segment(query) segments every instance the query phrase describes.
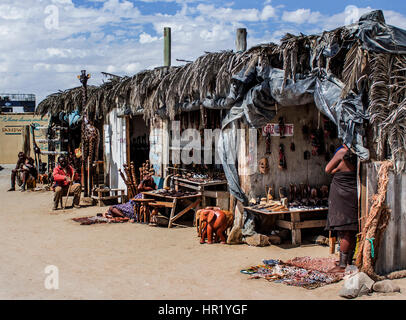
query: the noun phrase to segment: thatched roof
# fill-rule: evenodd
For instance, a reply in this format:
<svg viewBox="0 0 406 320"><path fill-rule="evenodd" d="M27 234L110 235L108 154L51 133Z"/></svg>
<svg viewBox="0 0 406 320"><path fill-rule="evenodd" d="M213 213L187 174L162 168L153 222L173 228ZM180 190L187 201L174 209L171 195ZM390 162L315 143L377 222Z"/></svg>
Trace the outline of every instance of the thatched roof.
<svg viewBox="0 0 406 320"><path fill-rule="evenodd" d="M213 100L226 99L233 88L232 84L235 78L253 68L262 68L267 65L284 70L284 87L287 79L295 80L296 75L304 75L322 70L333 75L344 83L341 97L345 97L351 92L357 94L364 92L368 97L368 110L370 121L376 131L378 155L387 141L394 157L399 160L406 160L406 56L395 51L379 52L370 49L357 34L359 25L355 24L316 35L306 36L302 34L298 36L287 34L278 45L272 43L256 46L245 52L224 51L215 53L207 53L193 62L182 66L157 68L140 72L133 76L107 82L98 87L89 87L87 108L98 118L103 118L113 108L129 108L134 112L142 109L145 119L153 118L157 110L165 107L166 115L173 119L180 106L193 103L202 105L204 100ZM79 87L47 96L39 105L36 112L42 114L72 111L81 104L81 93Z"/></svg>
<svg viewBox="0 0 406 320"><path fill-rule="evenodd" d="M82 107L82 87L77 87L69 89L63 91L61 90L46 97L37 107L35 112L43 116L47 114L55 115L61 112L69 113L78 108ZM88 86L88 95L100 88L96 86Z"/></svg>
<svg viewBox="0 0 406 320"><path fill-rule="evenodd" d="M213 98L225 98L228 94L232 76L236 74L244 67L250 64L256 64L258 60L258 55L268 53L278 46L272 44L254 47L243 53L239 52L225 51L213 53L207 53L196 60L183 66L161 67L140 72L131 77L111 80L98 87L89 87L88 94L88 102L85 107L94 112L96 117L103 117L113 108L126 106L134 110L144 109L145 118L153 117L157 109L166 106L168 114L172 119L176 109L176 105L191 101L202 100L208 97ZM49 113L68 112L78 107L82 107L80 88L74 88L65 91L52 94L43 100L38 106L36 112L42 115Z"/></svg>

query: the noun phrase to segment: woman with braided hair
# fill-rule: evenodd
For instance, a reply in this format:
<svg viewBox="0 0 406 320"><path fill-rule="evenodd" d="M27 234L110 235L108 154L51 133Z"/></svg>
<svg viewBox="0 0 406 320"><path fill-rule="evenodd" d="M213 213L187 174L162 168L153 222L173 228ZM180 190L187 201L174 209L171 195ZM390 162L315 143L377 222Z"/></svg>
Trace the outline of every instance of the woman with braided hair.
<svg viewBox="0 0 406 320"><path fill-rule="evenodd" d="M340 259L338 265L329 272L344 272L346 266L352 264L352 260L356 243L356 236L358 229L358 208L357 185L356 171L357 167L357 157L344 143L341 148L337 150L334 156L326 166L325 172L334 175L330 188L329 199L329 210L327 220L326 230L337 232L340 240Z"/></svg>

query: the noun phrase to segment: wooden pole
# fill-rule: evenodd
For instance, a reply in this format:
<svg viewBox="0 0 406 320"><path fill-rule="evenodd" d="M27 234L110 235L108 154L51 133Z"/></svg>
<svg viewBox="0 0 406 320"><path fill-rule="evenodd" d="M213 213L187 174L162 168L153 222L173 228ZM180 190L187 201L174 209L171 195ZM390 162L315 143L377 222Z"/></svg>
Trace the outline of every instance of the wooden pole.
<svg viewBox="0 0 406 320"><path fill-rule="evenodd" d="M63 210L65 210L69 196L71 188L73 182L73 178L75 174L73 171L69 185L67 194L65 200L63 208Z"/></svg>
<svg viewBox="0 0 406 320"><path fill-rule="evenodd" d="M91 169L90 158L88 155L87 160L87 181L88 189L87 187L88 192L88 196L89 196L93 195L91 193L90 178L91 172L90 173Z"/></svg>
<svg viewBox="0 0 406 320"><path fill-rule="evenodd" d="M27 125L23 127L22 138L22 143L23 151L28 158L30 155L30 127Z"/></svg>
<svg viewBox="0 0 406 320"><path fill-rule="evenodd" d="M329 231L329 252L330 254L334 254L335 253L336 237L334 237L333 238L332 233L333 232Z"/></svg>
<svg viewBox="0 0 406 320"><path fill-rule="evenodd" d="M246 28L238 28L236 32L236 51L246 51L247 47L247 32Z"/></svg>
<svg viewBox="0 0 406 320"><path fill-rule="evenodd" d="M164 66L168 67L171 66L171 28L167 27L165 27L164 30Z"/></svg>

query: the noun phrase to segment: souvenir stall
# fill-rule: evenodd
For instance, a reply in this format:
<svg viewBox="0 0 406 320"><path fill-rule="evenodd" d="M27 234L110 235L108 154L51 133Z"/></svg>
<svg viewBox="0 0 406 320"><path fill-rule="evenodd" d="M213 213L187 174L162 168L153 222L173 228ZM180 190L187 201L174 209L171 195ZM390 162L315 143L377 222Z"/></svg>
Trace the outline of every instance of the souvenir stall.
<svg viewBox="0 0 406 320"><path fill-rule="evenodd" d="M185 112L175 116L175 120L179 125L179 130L177 133L175 127L172 127L169 136L170 145L169 150L169 164L167 167L167 179L169 186L177 191L195 191L200 193L202 197L201 207L216 206L228 210L229 206L229 194L227 190L227 181L221 165L215 160L219 158L216 154L217 138L223 116L223 110L209 110L202 107L200 110ZM194 141L195 144L191 145L186 130L193 129L198 130L199 136ZM179 156L184 157L186 152L189 152L186 159L189 164L179 160ZM211 129L210 133L205 132L205 129ZM175 137L178 133L179 137Z"/></svg>
<svg viewBox="0 0 406 320"><path fill-rule="evenodd" d="M247 211L246 228L246 234L262 228L268 223L268 233L275 229L286 229L290 231L292 244L300 245L302 241L301 229L314 229L319 233L325 225L328 208L328 194L331 177L324 172L324 168L339 146L336 126L328 119L321 114L312 103L301 106L288 107L278 110L274 121L268 123L258 130L257 147L257 157L258 161L257 170L248 177L244 184L247 189L249 204L243 207Z"/></svg>

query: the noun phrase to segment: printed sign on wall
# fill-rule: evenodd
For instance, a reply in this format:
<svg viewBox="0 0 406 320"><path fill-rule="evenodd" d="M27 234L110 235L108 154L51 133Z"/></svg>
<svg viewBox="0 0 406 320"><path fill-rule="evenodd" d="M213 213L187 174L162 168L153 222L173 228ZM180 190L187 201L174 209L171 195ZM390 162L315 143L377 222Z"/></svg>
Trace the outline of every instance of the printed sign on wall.
<svg viewBox="0 0 406 320"><path fill-rule="evenodd" d="M265 136L269 133L272 136L280 136L280 133L279 124L275 123L270 123L268 124L262 128L262 132L263 136ZM294 134L294 125L292 124L285 124L284 135L285 136L293 136Z"/></svg>

